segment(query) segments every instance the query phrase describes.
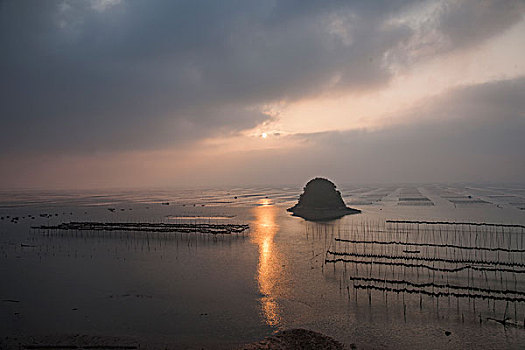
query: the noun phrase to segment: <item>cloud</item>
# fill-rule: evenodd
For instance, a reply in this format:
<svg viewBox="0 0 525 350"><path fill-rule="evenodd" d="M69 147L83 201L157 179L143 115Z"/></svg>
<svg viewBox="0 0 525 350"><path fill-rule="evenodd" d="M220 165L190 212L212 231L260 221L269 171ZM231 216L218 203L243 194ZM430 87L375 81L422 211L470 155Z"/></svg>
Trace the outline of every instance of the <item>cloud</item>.
<svg viewBox="0 0 525 350"><path fill-rule="evenodd" d="M121 0L91 0L91 7L97 11L101 12L106 10L121 3Z"/></svg>
<svg viewBox="0 0 525 350"><path fill-rule="evenodd" d="M290 135L301 147L288 151L279 150L246 152L238 162L244 164L243 168L223 178L235 183L246 178L259 183L302 183L311 177L322 175L344 182L367 183L468 181L473 182L522 182L525 165L523 154L525 147L525 78L520 78L457 88L397 116L410 122L373 131L359 130Z"/></svg>
<svg viewBox="0 0 525 350"><path fill-rule="evenodd" d="M468 0L466 1L458 1L447 3L443 6L443 13L440 17L439 22L440 29L454 47L461 47L465 45L475 45L508 29L510 25L515 24L522 20L525 9L525 3L519 0L499 1L488 1Z"/></svg>
<svg viewBox="0 0 525 350"><path fill-rule="evenodd" d="M414 64L436 56L457 51L464 51L474 48L492 38L505 32L514 25L523 20L525 11L525 4L518 0L491 1L466 0L462 1L449 0L451 1L425 1L406 9L398 16L392 18L391 22L398 25L403 24L410 28L412 34L407 40L403 41L395 48L387 52L388 58L394 68L406 68Z"/></svg>
<svg viewBox="0 0 525 350"><path fill-rule="evenodd" d="M3 187L23 186L86 187L144 186L148 185L163 186L271 184L302 184L314 176L326 176L340 183L458 182L523 182L525 138L525 78L458 87L396 116L407 122L371 131L361 130L285 135L281 135L277 141L291 146L271 149L222 151L212 144L207 150L127 152L123 154L97 154L56 157L51 155L22 157L0 157L1 168L0 183Z"/></svg>
<svg viewBox="0 0 525 350"><path fill-rule="evenodd" d="M424 25L411 25L410 21L392 20L404 16L408 12L417 17L418 1L241 1L70 1L20 1L1 3L0 39L5 49L0 59L0 92L4 98L0 108L4 126L0 146L6 152L36 152L75 153L80 152L153 149L190 143L207 137L233 133L256 126L272 117L263 113L264 104L285 100L291 101L329 92L365 90L383 86L392 78L392 64L404 62L403 55L416 57L422 45L433 46L432 37L423 33ZM429 14L436 40L448 39L443 51L458 50L503 32L523 16L523 8L515 1L469 1L450 4Z"/></svg>

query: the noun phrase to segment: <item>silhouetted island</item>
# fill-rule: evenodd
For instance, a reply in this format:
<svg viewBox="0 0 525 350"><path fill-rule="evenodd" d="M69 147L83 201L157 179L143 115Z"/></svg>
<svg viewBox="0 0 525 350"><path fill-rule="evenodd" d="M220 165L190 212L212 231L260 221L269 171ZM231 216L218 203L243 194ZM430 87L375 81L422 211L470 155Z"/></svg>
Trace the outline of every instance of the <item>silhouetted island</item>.
<svg viewBox="0 0 525 350"><path fill-rule="evenodd" d="M360 213L360 210L347 207L342 198L334 183L324 178L316 178L309 181L304 188L304 192L300 195L298 203L294 206L286 210L292 212L294 216L298 216L308 220L314 221L327 220L339 218L345 215Z"/></svg>

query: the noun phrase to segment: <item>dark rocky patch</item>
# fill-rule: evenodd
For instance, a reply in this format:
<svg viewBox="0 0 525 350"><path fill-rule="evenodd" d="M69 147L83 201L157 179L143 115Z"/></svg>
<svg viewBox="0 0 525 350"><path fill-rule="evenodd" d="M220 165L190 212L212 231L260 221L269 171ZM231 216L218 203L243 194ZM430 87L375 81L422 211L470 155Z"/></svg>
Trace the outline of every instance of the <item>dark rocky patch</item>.
<svg viewBox="0 0 525 350"><path fill-rule="evenodd" d="M321 349L340 350L344 349L343 344L323 334L304 329L292 329L282 331L263 340L258 342L246 345L241 349L252 350L268 349L272 350L305 349L307 350L312 349Z"/></svg>

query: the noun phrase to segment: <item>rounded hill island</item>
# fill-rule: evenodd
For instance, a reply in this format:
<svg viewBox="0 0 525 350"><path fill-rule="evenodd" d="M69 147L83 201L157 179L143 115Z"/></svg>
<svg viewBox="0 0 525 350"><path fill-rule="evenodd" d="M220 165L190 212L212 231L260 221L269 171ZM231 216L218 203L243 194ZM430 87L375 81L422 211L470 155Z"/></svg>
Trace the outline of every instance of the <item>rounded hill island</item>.
<svg viewBox="0 0 525 350"><path fill-rule="evenodd" d="M304 188L304 192L300 195L298 203L294 206L286 210L290 212L295 216L298 216L311 221L318 221L335 219L350 214L360 213L361 211L357 209L347 207L342 198L334 183L324 178L314 178L308 182Z"/></svg>

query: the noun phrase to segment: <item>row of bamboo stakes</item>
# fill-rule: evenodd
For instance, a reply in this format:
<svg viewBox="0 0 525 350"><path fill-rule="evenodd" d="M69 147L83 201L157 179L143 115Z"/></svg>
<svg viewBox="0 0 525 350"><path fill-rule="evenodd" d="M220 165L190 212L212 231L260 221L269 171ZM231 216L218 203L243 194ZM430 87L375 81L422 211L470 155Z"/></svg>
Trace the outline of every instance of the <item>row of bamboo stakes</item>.
<svg viewBox="0 0 525 350"><path fill-rule="evenodd" d="M239 234L250 229L248 224L223 224L201 223L157 223L135 222L70 222L56 225L46 225L34 226L31 228L42 230L89 231L125 231L140 232L187 233L222 234Z"/></svg>
<svg viewBox="0 0 525 350"><path fill-rule="evenodd" d="M403 295L403 308L406 308L404 296L418 295L421 303L424 296L437 300L441 298L456 298L458 303L476 307L475 299L487 300L487 310L481 310L478 302L477 317L494 320L503 324L518 324L525 327L525 226L517 224L504 224L469 222L397 220L377 221L364 221L360 220L347 226L324 224L311 225L309 230L322 231L330 237L326 243L324 265L331 265L340 272L340 290L346 289L350 299L352 289L357 301L358 291L366 291L370 302L374 293L382 293L386 301L388 294ZM514 321L508 317L509 304L514 306ZM497 310L502 310L501 303L506 303L504 317L500 319ZM523 314L523 323L517 321L519 314ZM491 315L487 317L489 310Z"/></svg>

